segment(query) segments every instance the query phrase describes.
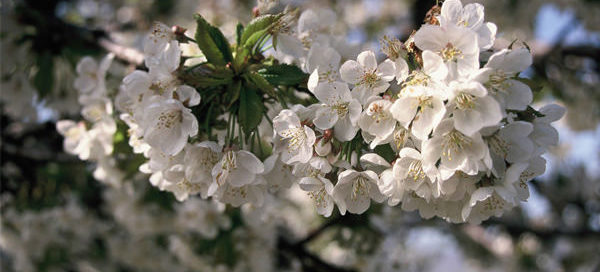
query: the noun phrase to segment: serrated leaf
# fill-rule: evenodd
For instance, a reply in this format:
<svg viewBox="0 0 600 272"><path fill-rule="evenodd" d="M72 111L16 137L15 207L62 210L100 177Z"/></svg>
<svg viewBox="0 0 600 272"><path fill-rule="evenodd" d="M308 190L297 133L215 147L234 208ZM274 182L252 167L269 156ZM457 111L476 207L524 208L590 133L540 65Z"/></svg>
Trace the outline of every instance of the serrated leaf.
<svg viewBox="0 0 600 272"><path fill-rule="evenodd" d="M308 78L309 75L305 73L299 68L296 66L284 64L277 64L279 65L268 66L259 70L258 73L259 74L270 83L273 85L296 85L305 82Z"/></svg>
<svg viewBox="0 0 600 272"><path fill-rule="evenodd" d="M33 80L33 83L37 90L40 97L44 97L46 95L51 92L51 91L54 86L54 70L53 68L54 64L53 59L51 54L47 53L42 53L44 54L38 56L36 61L37 61L38 70Z"/></svg>
<svg viewBox="0 0 600 272"><path fill-rule="evenodd" d="M231 48L227 40L219 29L209 24L200 14L196 14L194 17L197 23L195 38L197 44L210 63L223 66L232 60Z"/></svg>
<svg viewBox="0 0 600 272"><path fill-rule="evenodd" d="M260 16L254 19L247 25L242 34L240 44L246 46L248 40L254 35L258 32L265 33L271 26L274 23L281 18L282 14L274 15L269 14L267 15Z"/></svg>
<svg viewBox="0 0 600 272"><path fill-rule="evenodd" d="M240 104L238 114L238 119L245 133L247 134L254 130L260 123L262 119L264 108L261 97L256 93L256 91L244 85L240 92Z"/></svg>
<svg viewBox="0 0 600 272"><path fill-rule="evenodd" d="M263 77L257 73L255 72L251 72L246 74L246 78L254 85L264 93L272 97L276 97L276 95L274 87Z"/></svg>

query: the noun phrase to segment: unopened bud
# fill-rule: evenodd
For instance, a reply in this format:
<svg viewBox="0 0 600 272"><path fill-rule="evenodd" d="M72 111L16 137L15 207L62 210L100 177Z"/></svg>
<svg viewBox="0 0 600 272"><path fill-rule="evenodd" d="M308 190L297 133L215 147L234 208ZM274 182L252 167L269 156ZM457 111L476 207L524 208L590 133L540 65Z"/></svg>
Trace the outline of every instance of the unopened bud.
<svg viewBox="0 0 600 272"><path fill-rule="evenodd" d="M332 129L328 129L323 132L323 137L325 141L329 141L332 137L333 135L333 131Z"/></svg>
<svg viewBox="0 0 600 272"><path fill-rule="evenodd" d="M260 16L260 10L256 5L254 8L253 6L252 12L254 17L256 17Z"/></svg>
<svg viewBox="0 0 600 272"><path fill-rule="evenodd" d="M173 26L172 25L171 29L175 35L184 35L187 30L187 29L177 25Z"/></svg>

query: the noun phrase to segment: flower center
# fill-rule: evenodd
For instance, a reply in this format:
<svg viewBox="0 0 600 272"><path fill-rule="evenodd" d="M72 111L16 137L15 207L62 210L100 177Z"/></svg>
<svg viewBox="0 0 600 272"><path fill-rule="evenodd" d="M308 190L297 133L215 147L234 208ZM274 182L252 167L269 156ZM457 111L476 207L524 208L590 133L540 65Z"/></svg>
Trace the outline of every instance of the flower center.
<svg viewBox="0 0 600 272"><path fill-rule="evenodd" d="M376 84L379 79L379 78L375 72L373 71L371 72L365 72L360 83L358 84L363 84L369 86L367 87L372 87Z"/></svg>
<svg viewBox="0 0 600 272"><path fill-rule="evenodd" d="M396 148L399 150L404 146L407 140L409 135L407 130L406 130L402 128L395 131L393 137Z"/></svg>
<svg viewBox="0 0 600 272"><path fill-rule="evenodd" d="M485 200L484 204L484 209L490 211L500 209L502 209L504 205L503 201L494 194L492 196Z"/></svg>
<svg viewBox="0 0 600 272"><path fill-rule="evenodd" d="M474 109L476 105L475 102L476 101L475 96L472 95L464 92L460 92L456 97L455 100L456 104L456 108L460 109L461 110L470 110Z"/></svg>
<svg viewBox="0 0 600 272"><path fill-rule="evenodd" d="M375 103L371 105L369 109L369 113L368 113L371 117L376 123L381 123L379 122L384 121L390 118L390 117L384 109L385 108L381 105Z"/></svg>
<svg viewBox="0 0 600 272"><path fill-rule="evenodd" d="M161 112L158 118L157 129L169 129L176 125L177 123L181 123L183 119L182 112L179 110L171 110L173 111L169 111Z"/></svg>
<svg viewBox="0 0 600 272"><path fill-rule="evenodd" d="M452 130L444 136L442 143L442 156L445 156L451 162L453 154L461 152L465 148L471 145L471 139L463 134L455 130Z"/></svg>
<svg viewBox="0 0 600 272"><path fill-rule="evenodd" d="M306 141L306 135L304 129L301 127L297 127L299 128L294 128L288 129L282 132L281 135L285 138L283 139L288 139L288 148L293 151L295 151L299 149Z"/></svg>
<svg viewBox="0 0 600 272"><path fill-rule="evenodd" d="M228 176L228 173L237 167L236 157L233 151L228 151L225 155L223 159L222 158L221 167L222 171L217 175L216 180L218 185L220 186L224 184Z"/></svg>
<svg viewBox="0 0 600 272"><path fill-rule="evenodd" d="M369 197L370 187L368 183L367 179L362 176L359 176L355 181L352 186L352 191L351 198L352 200L356 200L358 196L365 197Z"/></svg>
<svg viewBox="0 0 600 272"><path fill-rule="evenodd" d="M422 168L422 162L419 160L413 160L410 164L409 166L408 177L412 177L413 181L415 182L423 180L425 178L425 174Z"/></svg>
<svg viewBox="0 0 600 272"><path fill-rule="evenodd" d="M334 105L331 106L331 109L336 112L340 119L341 118L345 117L349 110L348 105L349 107L349 102L344 102L346 103L338 103Z"/></svg>
<svg viewBox="0 0 600 272"><path fill-rule="evenodd" d="M397 59L401 56L403 49L403 44L396 38L391 39L387 36L384 36L382 40L381 39L382 50L390 59L395 61Z"/></svg>
<svg viewBox="0 0 600 272"><path fill-rule="evenodd" d="M315 191L311 191L307 193L309 197L315 201L315 205L322 208L326 207L326 203L327 203L325 199L326 199L327 194L324 188L324 187L319 190Z"/></svg>
<svg viewBox="0 0 600 272"><path fill-rule="evenodd" d="M337 75L337 71L330 65L328 70L324 71L326 72L319 73L319 81L323 82L327 82L332 83L336 81Z"/></svg>
<svg viewBox="0 0 600 272"><path fill-rule="evenodd" d="M491 90L494 92L505 92L506 89L511 85L509 81L508 82L509 75L504 72L505 71L500 70L496 70L490 75L487 83L485 84L487 88Z"/></svg>
<svg viewBox="0 0 600 272"><path fill-rule="evenodd" d="M209 150L210 151L204 152L203 152L199 162L202 167L206 169L210 169L218 162L218 158L217 153L213 152Z"/></svg>
<svg viewBox="0 0 600 272"><path fill-rule="evenodd" d="M462 58L462 51L453 46L452 43L448 43L445 48L444 47L440 53L444 61L456 61L460 58Z"/></svg>
<svg viewBox="0 0 600 272"><path fill-rule="evenodd" d="M413 71L408 77L402 85L402 87L411 86L427 86L429 82L430 78L429 76L421 71Z"/></svg>
<svg viewBox="0 0 600 272"><path fill-rule="evenodd" d="M427 108L433 108L433 97L431 96L420 96L418 99L418 101L419 111L422 112Z"/></svg>
<svg viewBox="0 0 600 272"><path fill-rule="evenodd" d="M495 134L487 138L487 142L491 150L495 153L502 156L502 157L506 157L508 153L509 148L509 144L497 134Z"/></svg>
<svg viewBox="0 0 600 272"><path fill-rule="evenodd" d="M176 186L183 190L183 191L190 192L196 192L200 190L201 190L201 186L198 184L191 183L191 182L184 178L184 179L177 183Z"/></svg>

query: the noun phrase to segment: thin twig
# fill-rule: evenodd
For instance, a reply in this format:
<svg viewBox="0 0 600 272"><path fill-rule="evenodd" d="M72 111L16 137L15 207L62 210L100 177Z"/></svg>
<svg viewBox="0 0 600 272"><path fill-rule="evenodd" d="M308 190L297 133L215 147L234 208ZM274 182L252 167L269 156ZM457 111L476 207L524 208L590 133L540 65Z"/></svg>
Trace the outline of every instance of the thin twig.
<svg viewBox="0 0 600 272"><path fill-rule="evenodd" d="M98 44L107 51L115 54L115 57L137 66L141 66L144 61L144 55L139 51L135 49L123 46L113 42L105 38L101 38L98 40Z"/></svg>

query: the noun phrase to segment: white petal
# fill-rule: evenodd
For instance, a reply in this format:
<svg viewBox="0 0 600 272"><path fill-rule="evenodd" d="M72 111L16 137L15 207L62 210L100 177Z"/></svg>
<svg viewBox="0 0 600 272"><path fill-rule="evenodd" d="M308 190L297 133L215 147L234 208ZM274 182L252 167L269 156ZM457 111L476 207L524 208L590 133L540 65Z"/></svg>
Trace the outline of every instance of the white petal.
<svg viewBox="0 0 600 272"><path fill-rule="evenodd" d="M395 62L395 69L396 73L395 76L397 80L398 83L405 81L409 74L409 68L407 62L402 58L397 58Z"/></svg>
<svg viewBox="0 0 600 272"><path fill-rule="evenodd" d="M360 82L365 73L365 72L362 66L357 62L353 60L349 60L342 64L340 68L340 75L343 81L353 84L356 84Z"/></svg>
<svg viewBox="0 0 600 272"><path fill-rule="evenodd" d="M448 67L444 63L442 57L431 51L427 50L422 53L423 63L423 69L425 73L435 79L439 80L443 80L447 77L448 73Z"/></svg>
<svg viewBox="0 0 600 272"><path fill-rule="evenodd" d="M352 140L355 136L358 130L358 126L354 125L350 120L348 116L345 116L347 117L341 119L335 124L334 129L334 134L336 138L337 139L341 141L348 141Z"/></svg>
<svg viewBox="0 0 600 272"><path fill-rule="evenodd" d="M251 173L258 174L263 173L264 171L264 164L253 154L247 151L241 150L237 152L237 162L247 170Z"/></svg>
<svg viewBox="0 0 600 272"><path fill-rule="evenodd" d="M532 102L533 96L532 92L529 86L517 80L508 80L507 82L509 85L506 90L508 94L504 97L505 99L505 107L508 109L521 110L525 110L528 105Z"/></svg>
<svg viewBox="0 0 600 272"><path fill-rule="evenodd" d="M376 70L377 68L377 60L374 52L372 51L363 51L357 56L357 60L359 64L363 67L365 71L367 71L371 72Z"/></svg>
<svg viewBox="0 0 600 272"><path fill-rule="evenodd" d="M338 114L331 109L332 108L327 107L323 107L318 109L316 113L316 117L313 121L316 127L323 130L331 128L335 125L339 118Z"/></svg>
<svg viewBox="0 0 600 272"><path fill-rule="evenodd" d="M413 119L417 112L418 105L418 101L413 97L400 97L391 105L390 111L393 117L404 127L408 129L408 126Z"/></svg>
<svg viewBox="0 0 600 272"><path fill-rule="evenodd" d="M377 67L377 73L381 78L384 81L388 82L394 79L396 72L396 68L394 62L388 59L387 59Z"/></svg>

